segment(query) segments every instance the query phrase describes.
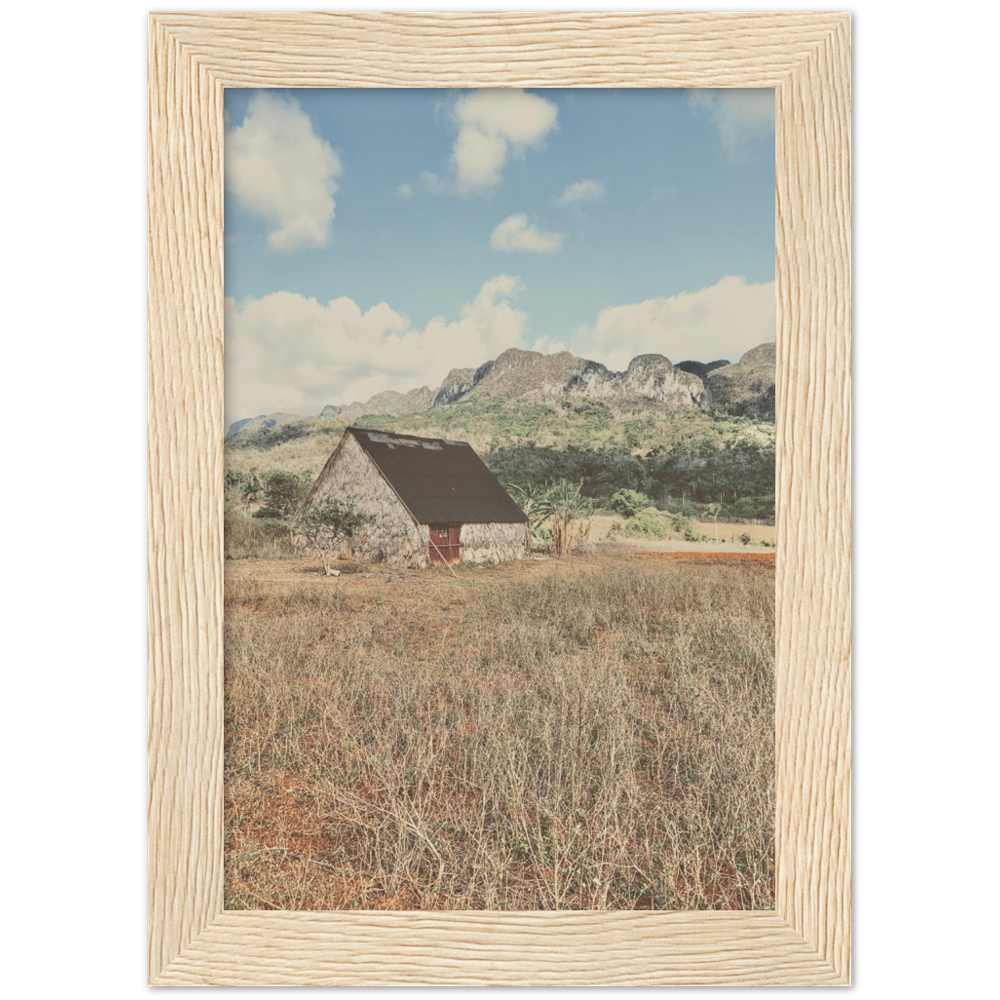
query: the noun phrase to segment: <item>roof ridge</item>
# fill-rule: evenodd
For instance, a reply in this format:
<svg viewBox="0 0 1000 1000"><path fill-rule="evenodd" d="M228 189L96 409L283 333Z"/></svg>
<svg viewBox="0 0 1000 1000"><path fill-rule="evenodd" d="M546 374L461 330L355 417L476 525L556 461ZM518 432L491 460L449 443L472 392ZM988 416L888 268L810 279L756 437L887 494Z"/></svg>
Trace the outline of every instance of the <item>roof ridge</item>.
<svg viewBox="0 0 1000 1000"><path fill-rule="evenodd" d="M391 437L407 438L412 440L433 442L438 443L445 443L453 445L463 445L467 447L472 447L468 442L438 437L425 437L394 431L383 430L376 428L362 427L351 425L346 427L344 433L360 431L367 433L373 433L380 434Z"/></svg>

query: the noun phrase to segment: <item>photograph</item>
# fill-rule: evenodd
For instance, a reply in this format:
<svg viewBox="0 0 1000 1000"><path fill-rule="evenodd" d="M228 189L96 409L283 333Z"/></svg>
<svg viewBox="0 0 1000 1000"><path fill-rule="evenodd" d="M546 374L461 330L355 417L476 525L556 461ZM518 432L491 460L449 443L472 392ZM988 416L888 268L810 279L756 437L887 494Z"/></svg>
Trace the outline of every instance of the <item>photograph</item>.
<svg viewBox="0 0 1000 1000"><path fill-rule="evenodd" d="M776 266L774 89L249 89L224 89L224 905L227 910L691 911L775 909Z"/></svg>

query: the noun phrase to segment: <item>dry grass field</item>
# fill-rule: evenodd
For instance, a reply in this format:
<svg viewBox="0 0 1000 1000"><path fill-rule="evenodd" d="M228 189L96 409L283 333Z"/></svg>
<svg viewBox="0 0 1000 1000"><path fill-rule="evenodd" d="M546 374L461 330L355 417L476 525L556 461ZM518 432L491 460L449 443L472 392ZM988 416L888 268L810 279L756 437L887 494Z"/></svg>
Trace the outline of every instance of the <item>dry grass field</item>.
<svg viewBox="0 0 1000 1000"><path fill-rule="evenodd" d="M596 555L562 562L545 558L499 567L401 571L378 565L342 565L344 576L324 579L310 558L238 559L226 563L226 907L238 909L760 909L773 907L774 699L774 571L772 559L670 558L599 545Z"/></svg>

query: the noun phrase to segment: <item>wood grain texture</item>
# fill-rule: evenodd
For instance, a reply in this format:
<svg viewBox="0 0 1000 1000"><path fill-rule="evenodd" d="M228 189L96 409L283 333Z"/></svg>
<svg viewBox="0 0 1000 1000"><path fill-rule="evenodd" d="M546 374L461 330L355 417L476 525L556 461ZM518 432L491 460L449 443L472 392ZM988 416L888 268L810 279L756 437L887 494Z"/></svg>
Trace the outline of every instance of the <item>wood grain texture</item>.
<svg viewBox="0 0 1000 1000"><path fill-rule="evenodd" d="M776 91L777 454L777 665L776 688L777 775L776 856L778 910L833 967L849 976L850 868L850 454L850 36L845 20Z"/></svg>
<svg viewBox="0 0 1000 1000"><path fill-rule="evenodd" d="M153 14L149 32L149 973L153 984L283 985L440 984L471 985L846 984L850 976L850 21L844 13L809 14ZM291 913L222 911L222 409L222 86L461 86L747 86L776 88L777 328L778 382L777 911L773 913Z"/></svg>
<svg viewBox="0 0 1000 1000"><path fill-rule="evenodd" d="M150 193L148 214L149 588L149 828L148 851L149 891L150 969L162 969L209 924L222 908L222 735L223 399L222 176L223 87L184 55L178 42L152 19L149 36L150 77L148 159Z"/></svg>
<svg viewBox="0 0 1000 1000"><path fill-rule="evenodd" d="M415 14L357 13L234 13L212 14L157 13L153 15L184 47L186 54L226 87L409 87L498 86L775 87L845 20L844 14L564 13L522 13L498 15L459 13Z"/></svg>
<svg viewBox="0 0 1000 1000"><path fill-rule="evenodd" d="M170 985L363 985L422 984L472 986L667 985L835 985L842 982L834 970L776 913L759 912L633 913L461 913L225 912L157 980Z"/></svg>

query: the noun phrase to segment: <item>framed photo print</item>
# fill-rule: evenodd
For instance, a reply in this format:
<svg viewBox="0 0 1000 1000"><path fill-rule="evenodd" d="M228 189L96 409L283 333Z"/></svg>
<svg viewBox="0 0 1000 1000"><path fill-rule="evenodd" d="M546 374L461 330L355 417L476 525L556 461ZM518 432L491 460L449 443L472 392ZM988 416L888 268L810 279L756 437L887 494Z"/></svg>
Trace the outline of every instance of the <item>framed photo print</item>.
<svg viewBox="0 0 1000 1000"><path fill-rule="evenodd" d="M380 14L156 13L149 16L149 983L156 985L843 985L850 984L850 18L848 14Z"/></svg>

